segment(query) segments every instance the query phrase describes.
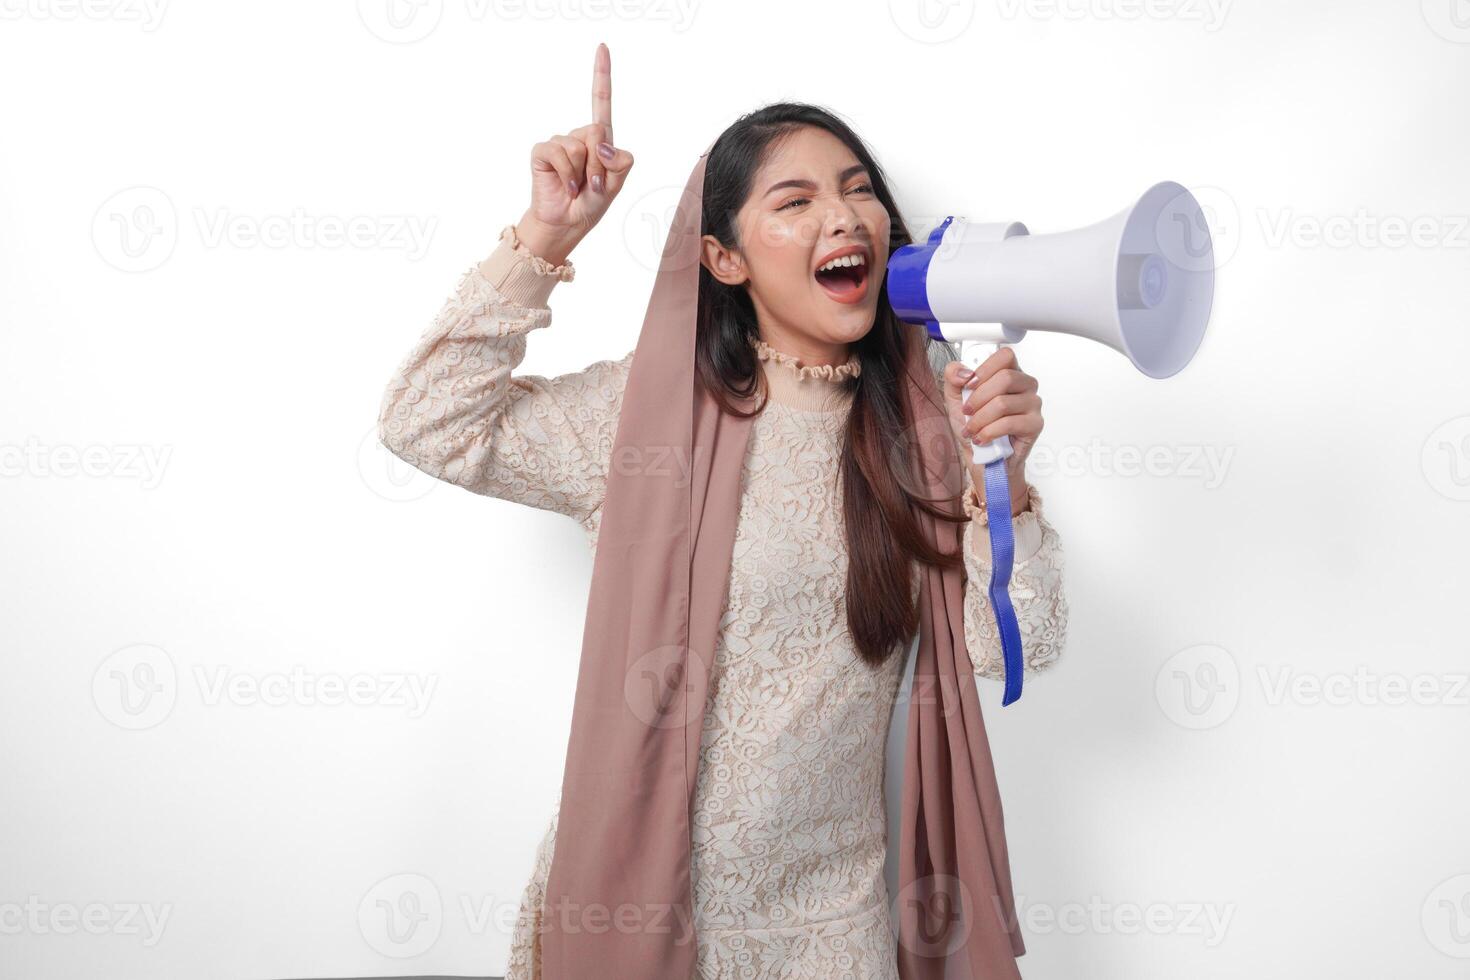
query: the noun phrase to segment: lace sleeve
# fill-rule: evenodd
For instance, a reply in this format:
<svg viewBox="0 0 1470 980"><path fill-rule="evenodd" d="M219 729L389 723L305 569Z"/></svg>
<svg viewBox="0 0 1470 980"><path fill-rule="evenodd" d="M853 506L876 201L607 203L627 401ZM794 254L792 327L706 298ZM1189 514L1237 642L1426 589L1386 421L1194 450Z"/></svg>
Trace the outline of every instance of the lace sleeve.
<svg viewBox="0 0 1470 980"><path fill-rule="evenodd" d="M381 400L378 428L380 442L401 459L430 475L474 492L565 514L586 525L593 519L604 498L607 468L632 351L620 359L598 361L580 371L552 377L514 374L525 355L527 334L550 324L551 314L545 302L554 284L574 277L569 262L553 267L517 241L509 225L489 258L463 275L455 291L391 378Z"/></svg>
<svg viewBox="0 0 1470 980"><path fill-rule="evenodd" d="M1068 609L1063 586L1063 553L1057 531L1044 519L1042 498L1034 486L1028 485L1030 509L1012 519L1016 550L1009 591L1022 639L1025 673L1034 673L1049 668L1058 660L1065 644ZM963 507L972 519L963 532L962 545L966 570L964 621L967 646L976 675L1003 681L1004 663L1000 640L988 595L991 562L988 517L977 496L968 465L963 467ZM953 352L940 343L929 344L928 355L942 399L944 369L953 357Z"/></svg>
<svg viewBox="0 0 1470 980"><path fill-rule="evenodd" d="M1042 498L1034 486L1027 484L1031 509L1013 518L1016 552L1009 591L1021 635L1025 672L1031 674L1050 668L1059 658L1065 645L1068 610L1063 584L1063 553L1057 532L1045 519ZM964 613L966 644L977 675L1003 681L1004 677L1003 654L988 591L991 568L988 514L978 503L966 467L964 506L972 518L962 538L967 575Z"/></svg>

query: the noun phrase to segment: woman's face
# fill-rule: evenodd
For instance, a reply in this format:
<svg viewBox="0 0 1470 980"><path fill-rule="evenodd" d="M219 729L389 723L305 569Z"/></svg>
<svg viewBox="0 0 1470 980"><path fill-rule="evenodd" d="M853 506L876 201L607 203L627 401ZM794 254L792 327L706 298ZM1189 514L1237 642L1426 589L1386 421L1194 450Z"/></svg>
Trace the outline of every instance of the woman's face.
<svg viewBox="0 0 1470 980"><path fill-rule="evenodd" d="M712 236L704 236L704 262L714 276L727 284L745 284L754 305L763 339L806 363L841 363L847 357L846 346L864 336L873 325L887 258L890 219L859 160L842 142L824 128L804 126L771 148L753 183L751 193L737 217L739 244L727 250ZM842 258L836 271L817 272L835 256Z"/></svg>

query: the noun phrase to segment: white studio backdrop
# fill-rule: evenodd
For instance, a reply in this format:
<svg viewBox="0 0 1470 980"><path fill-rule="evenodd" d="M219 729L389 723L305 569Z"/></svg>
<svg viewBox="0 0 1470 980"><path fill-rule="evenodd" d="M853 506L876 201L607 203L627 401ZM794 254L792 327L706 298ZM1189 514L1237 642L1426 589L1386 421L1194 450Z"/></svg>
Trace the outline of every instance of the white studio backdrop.
<svg viewBox="0 0 1470 980"><path fill-rule="evenodd" d="M1158 179L1185 183L1209 210L1220 268L1212 327L1195 361L1173 380L1150 382L1113 351L1069 337L1032 334L1018 354L1040 381L1048 425L1030 466L1066 549L1071 628L1064 660L1004 710L996 681L981 689L1005 803L1029 979L1464 977L1470 966L1470 867L1465 547L1470 526L1470 391L1466 381L1470 16L1461 0L905 0L852 3L542 0L214 4L176 0L0 0L0 548L0 976L24 980L496 975L562 772L591 557L572 521L434 483L375 444L381 390L457 281L527 205L530 145L588 122L590 64L598 40L613 51L615 137L638 161L608 219L572 255L579 275L552 294L553 325L531 336L524 372L560 374L633 347L652 280L657 224L701 149L742 112L788 97L834 108L872 145L913 222L951 212L1058 232L1111 216Z"/></svg>

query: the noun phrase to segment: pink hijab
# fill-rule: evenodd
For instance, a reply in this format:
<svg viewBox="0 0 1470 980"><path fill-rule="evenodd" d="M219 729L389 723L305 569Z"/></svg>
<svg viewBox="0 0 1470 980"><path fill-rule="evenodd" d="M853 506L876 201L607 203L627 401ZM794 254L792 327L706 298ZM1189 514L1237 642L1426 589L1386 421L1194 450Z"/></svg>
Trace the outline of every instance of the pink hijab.
<svg viewBox="0 0 1470 980"><path fill-rule="evenodd" d="M750 421L722 412L694 376L703 182L708 148L689 176L666 244L629 373L615 437L589 597L556 835L543 912L542 964L545 980L692 980L696 971L690 828L709 675L726 594ZM920 597L921 628L907 728L898 881L898 970L903 980L937 980L953 977L1020 980L1015 961L1025 950L1015 918L1001 803L963 630L964 569L924 566ZM948 420L932 398L933 375L918 338L910 347L906 389L921 464L914 472L933 497L957 497L963 477ZM925 535L949 552L961 548L963 526L921 515Z"/></svg>

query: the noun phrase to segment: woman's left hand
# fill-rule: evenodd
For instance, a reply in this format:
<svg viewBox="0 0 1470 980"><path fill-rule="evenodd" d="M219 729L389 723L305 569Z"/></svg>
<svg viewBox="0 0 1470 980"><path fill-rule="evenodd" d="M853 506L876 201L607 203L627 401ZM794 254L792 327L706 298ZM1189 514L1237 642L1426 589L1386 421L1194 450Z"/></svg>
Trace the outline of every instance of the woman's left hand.
<svg viewBox="0 0 1470 980"><path fill-rule="evenodd" d="M1011 492L1012 514L1017 515L1030 507L1025 477L1025 462L1044 426L1037 379L1021 371L1013 348L1002 347L982 362L972 376L964 364L958 361L948 364L944 372L946 405L953 430L960 446L962 464L968 466L979 499L983 501L983 466L973 465L971 455L973 443L991 441L1002 435L1009 436L1013 454L1005 462Z"/></svg>

